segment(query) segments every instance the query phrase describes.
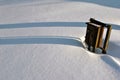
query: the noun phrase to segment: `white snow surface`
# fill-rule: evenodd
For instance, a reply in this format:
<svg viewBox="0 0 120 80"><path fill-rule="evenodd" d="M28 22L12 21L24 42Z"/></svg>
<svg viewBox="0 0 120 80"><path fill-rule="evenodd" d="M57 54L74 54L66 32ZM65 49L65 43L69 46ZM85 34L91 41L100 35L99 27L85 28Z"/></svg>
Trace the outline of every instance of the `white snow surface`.
<svg viewBox="0 0 120 80"><path fill-rule="evenodd" d="M0 80L120 80L120 0L103 0L105 1L99 0L0 0ZM86 33L86 26L85 22L88 22L91 17L101 21L112 25L112 31L111 35L108 49L106 54L94 53L90 52L83 48L82 43L83 42L79 39L84 37Z"/></svg>

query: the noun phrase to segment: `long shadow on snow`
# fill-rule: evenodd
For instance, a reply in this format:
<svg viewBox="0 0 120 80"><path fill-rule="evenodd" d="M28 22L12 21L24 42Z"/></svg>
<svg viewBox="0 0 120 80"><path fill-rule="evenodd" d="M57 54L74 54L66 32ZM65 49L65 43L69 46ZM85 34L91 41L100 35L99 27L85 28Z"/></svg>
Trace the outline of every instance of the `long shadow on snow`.
<svg viewBox="0 0 120 80"><path fill-rule="evenodd" d="M8 24L0 24L0 29L6 29L19 28L25 28L38 27L83 27L87 25L83 22L35 22L33 23L22 23Z"/></svg>
<svg viewBox="0 0 120 80"><path fill-rule="evenodd" d="M37 5L45 5L52 4L63 3L63 1L47 1L43 2L45 1L35 0L4 0L0 1L0 6L9 5L14 5L21 4L34 3L32 5L36 6ZM36 4L36 2L37 2L37 3Z"/></svg>
<svg viewBox="0 0 120 80"><path fill-rule="evenodd" d="M111 41L109 42L108 53L107 54L113 57L116 57L120 59L120 46L116 43ZM119 42L118 41L118 43L119 43Z"/></svg>
<svg viewBox="0 0 120 80"><path fill-rule="evenodd" d="M59 44L64 45L79 46L79 48L82 44L81 43L77 38L73 37L64 37L60 36L62 37L58 36L59 37L55 36L57 37L49 36L43 36L39 37L8 37L0 38L0 45L9 45L24 44Z"/></svg>
<svg viewBox="0 0 120 80"><path fill-rule="evenodd" d="M67 1L73 1L86 2L93 3L101 5L106 6L117 8L120 8L120 0L108 0L110 1L106 0L64 0ZM25 3L29 3L34 2L39 0L32 1L34 0L2 0L4 1L0 1L0 5L5 5L16 4ZM53 2L54 3L52 0L51 3Z"/></svg>
<svg viewBox="0 0 120 80"><path fill-rule="evenodd" d="M110 24L112 25L112 29L119 30L120 30L120 25Z"/></svg>
<svg viewBox="0 0 120 80"><path fill-rule="evenodd" d="M0 29L7 29L20 28L26 28L39 27L83 27L88 26L84 23L86 22L34 22L32 23L22 23L8 24L0 24ZM111 24L112 25L112 29L120 30L120 26L119 25Z"/></svg>
<svg viewBox="0 0 120 80"><path fill-rule="evenodd" d="M101 59L106 63L116 70L116 71L120 72L120 65L118 63L117 65L117 61L116 63L112 58L113 57L107 56L101 56Z"/></svg>
<svg viewBox="0 0 120 80"><path fill-rule="evenodd" d="M105 6L116 8L120 8L120 0L66 0L69 1L75 1L84 2L93 3Z"/></svg>
<svg viewBox="0 0 120 80"><path fill-rule="evenodd" d="M101 56L101 58L102 60L113 68L117 71L119 71L120 73L120 61L116 60L118 59L114 59L117 58L120 60L120 54L119 55L120 51L119 48L120 50L120 46L116 44L115 43L110 41L109 44L108 53L105 55Z"/></svg>

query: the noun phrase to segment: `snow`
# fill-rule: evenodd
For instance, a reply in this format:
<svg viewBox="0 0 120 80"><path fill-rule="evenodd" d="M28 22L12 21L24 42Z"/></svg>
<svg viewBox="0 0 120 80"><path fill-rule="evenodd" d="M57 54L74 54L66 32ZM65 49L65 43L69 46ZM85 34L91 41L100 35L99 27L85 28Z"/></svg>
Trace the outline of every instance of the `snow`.
<svg viewBox="0 0 120 80"><path fill-rule="evenodd" d="M120 45L120 40L119 36L120 30L120 1L118 0L100 1L102 0L50 0L52 1L46 0L0 0L0 80L120 80L120 49L119 51ZM83 42L86 31L86 26L85 22L87 22L91 17L101 21L112 25L112 31L109 44L109 47L106 54L94 53L90 52L83 48Z"/></svg>

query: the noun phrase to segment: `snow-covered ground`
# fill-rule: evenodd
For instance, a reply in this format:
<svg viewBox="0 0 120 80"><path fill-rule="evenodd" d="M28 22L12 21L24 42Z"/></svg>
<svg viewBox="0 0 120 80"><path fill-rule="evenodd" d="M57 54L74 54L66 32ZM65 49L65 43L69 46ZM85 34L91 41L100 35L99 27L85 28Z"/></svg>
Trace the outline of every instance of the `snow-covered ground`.
<svg viewBox="0 0 120 80"><path fill-rule="evenodd" d="M120 80L120 34L119 36L120 30L120 0L108 0L110 1L104 0L105 1L99 0L0 0L0 80ZM106 54L102 54L94 53L88 51L84 49L80 40L81 37L85 36L86 32L86 26L85 22L87 22L91 17L106 23L112 24L112 31L109 44L109 47Z"/></svg>

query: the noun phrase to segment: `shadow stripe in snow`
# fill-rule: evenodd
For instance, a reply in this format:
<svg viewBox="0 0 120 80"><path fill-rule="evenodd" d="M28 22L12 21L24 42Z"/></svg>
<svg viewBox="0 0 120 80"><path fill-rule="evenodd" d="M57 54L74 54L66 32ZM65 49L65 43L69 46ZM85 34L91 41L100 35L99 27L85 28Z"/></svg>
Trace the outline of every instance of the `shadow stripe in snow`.
<svg viewBox="0 0 120 80"><path fill-rule="evenodd" d="M8 37L0 38L0 45L8 45L23 44L59 44L64 45L79 46L80 47L82 45L80 41L76 38L70 37L59 37L55 36L57 37L47 36L43 36L39 37Z"/></svg>

